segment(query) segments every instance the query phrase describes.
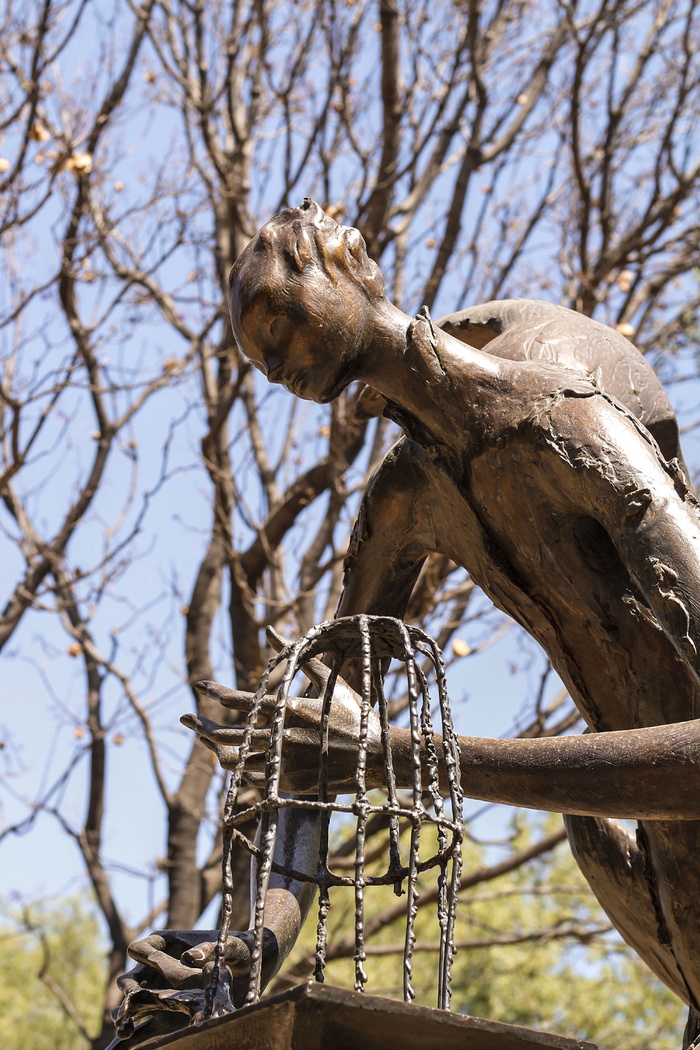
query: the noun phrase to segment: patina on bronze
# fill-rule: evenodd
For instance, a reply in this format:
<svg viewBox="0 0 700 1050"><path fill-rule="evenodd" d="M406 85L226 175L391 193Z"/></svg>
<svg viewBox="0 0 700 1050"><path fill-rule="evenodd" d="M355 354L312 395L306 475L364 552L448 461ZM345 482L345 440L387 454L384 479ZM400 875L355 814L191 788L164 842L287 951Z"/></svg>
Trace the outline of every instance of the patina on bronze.
<svg viewBox="0 0 700 1050"><path fill-rule="evenodd" d="M567 830L579 864L612 921L653 970L696 1011L700 1005L700 868L695 861L700 840L697 776L700 619L700 516L684 475L672 410L651 369L622 336L589 319L546 304L522 302L491 303L434 323L426 310L411 319L394 307L357 231L336 225L311 201L268 222L245 250L230 274L232 323L238 345L269 378L304 398L326 403L357 379L380 393L406 435L388 454L366 491L346 564L345 586L337 614L403 615L424 558L435 551L466 567L485 592L543 645L594 735L574 740L514 741L462 740L462 778L466 794L567 812ZM308 886L282 880L271 890L264 918L272 942L270 974L288 954L311 902ZM210 963L214 945L206 942L177 960L182 945L166 932L132 946L131 955L167 979L197 980L196 970ZM291 810L278 834L278 851L300 871L314 847L316 829ZM243 731L199 723L190 715L188 723L229 763ZM288 785L298 792L314 789L299 776L308 765L303 740L287 752ZM231 938L226 951L234 969L248 966L250 934ZM307 732L319 719L312 701L301 699L296 713ZM334 728L334 758L343 784L343 719ZM207 693L245 707L245 698L207 683ZM636 839L610 815L640 818ZM359 684L353 661L341 670L351 688Z"/></svg>

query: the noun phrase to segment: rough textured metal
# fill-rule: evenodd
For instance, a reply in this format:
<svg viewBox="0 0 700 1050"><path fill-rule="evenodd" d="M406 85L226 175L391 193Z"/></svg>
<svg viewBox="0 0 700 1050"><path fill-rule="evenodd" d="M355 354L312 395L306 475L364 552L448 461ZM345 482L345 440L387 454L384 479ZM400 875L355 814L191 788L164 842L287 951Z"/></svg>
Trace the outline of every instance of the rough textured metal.
<svg viewBox="0 0 700 1050"><path fill-rule="evenodd" d="M257 870L250 980L245 1003L256 1003L260 995L266 898L271 872L319 887L315 979L324 981L328 913L332 888L351 887L354 893L355 991L363 991L367 982L364 910L366 888L391 884L398 895L407 887L407 914L404 954L404 999L414 999L411 977L418 875L435 869L439 889L437 919L440 931L440 950L436 997L439 1008L449 1009L454 920L460 871L463 833L458 741L451 720L442 657L434 641L422 631L393 618L358 615L318 625L297 642L285 646L270 662L253 701L224 808L223 921L218 940L214 974L207 992L204 1016L216 1016L231 1009L224 949L229 939L232 895L231 852L235 845L247 849L254 858ZM333 799L329 790L329 734L337 676L331 671L323 685L317 792L315 798L285 797L280 790L285 741L284 724L292 683L299 670L320 653L335 665L359 655L361 670L361 694L353 798ZM402 802L396 790L387 702L382 685L382 662L390 658L403 662L406 671L413 778L410 805ZM322 826L316 870L296 870L274 860L279 812L290 808L319 812ZM254 730L263 716L270 674L283 662L287 666L277 693L265 764L265 789L262 799L249 808L237 811L239 787L245 781ZM355 821L355 855L353 876L335 874L329 867L329 830L332 814L345 814ZM387 799L369 796L366 781L369 728L373 702L377 705L382 753L386 762L388 786ZM368 818L374 813L389 815L388 866L382 873L369 873L366 867L365 836ZM441 745L439 756L436 748L427 667L435 673ZM438 851L421 857L421 832L426 823L436 828ZM252 818L259 819L260 830L255 842L239 831ZM410 842L406 857L401 855L400 821L410 824ZM447 787L449 804L446 809L440 790L441 779Z"/></svg>
<svg viewBox="0 0 700 1050"><path fill-rule="evenodd" d="M311 201L282 213L265 226L235 264L231 274L231 319L238 346L272 381L284 384L297 396L325 403L357 380L376 390L406 436L390 453L368 487L349 557L340 613L368 612L402 616L425 555L435 551L465 567L484 591L542 644L593 732L621 731L697 719L700 707L700 518L683 470L672 411L648 365L629 343L594 321L542 303L507 302L465 312L436 326L424 310L412 320L388 300L381 275L367 255L357 231L336 225ZM636 811L647 820L637 843L645 879L620 879L621 895L599 898L631 944L695 1011L700 1010L700 868L687 862L700 850L700 822ZM606 811L578 837L577 850L585 875L607 889L605 871L626 866ZM667 754L658 735L645 759L652 776ZM567 805L568 824L575 840L581 814L596 815ZM553 759L561 770L566 756L562 748ZM673 787L674 775L666 775L664 795Z"/></svg>

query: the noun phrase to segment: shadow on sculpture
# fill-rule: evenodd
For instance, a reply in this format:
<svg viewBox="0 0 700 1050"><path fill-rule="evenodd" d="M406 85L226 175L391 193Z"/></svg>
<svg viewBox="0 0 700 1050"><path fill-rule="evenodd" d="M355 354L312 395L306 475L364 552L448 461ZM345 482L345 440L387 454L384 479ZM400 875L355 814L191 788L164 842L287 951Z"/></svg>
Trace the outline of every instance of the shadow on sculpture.
<svg viewBox="0 0 700 1050"><path fill-rule="evenodd" d="M389 303L378 267L368 258L359 231L338 226L311 201L268 222L245 250L231 273L231 317L238 346L263 373L298 396L324 403L358 380L406 434L389 452L367 488L349 549L338 616L402 617L426 556L438 552L465 568L491 599L542 644L592 732L584 737L520 741L458 740L462 785L467 796L562 811L578 864L617 929L651 967L692 1009L683 1046L695 1040L700 1002L700 791L700 515L686 478L673 412L654 373L630 343L613 330L558 306L520 301L486 304L434 323L426 309L412 319ZM311 906L323 816L303 799L319 789L319 765L312 756L328 731L327 790L341 792L352 780L363 714L363 661L348 653L333 669L339 701L328 710L314 697L291 698L284 707L285 758L275 774L297 801L279 808L266 903L253 931L236 932L218 943L204 932L161 932L129 948L141 967L124 990L145 996L152 981L215 997L221 956L234 978L258 973L263 986L282 965ZM265 751L281 728L223 727L189 715L183 720L216 752L224 768L235 768L246 750L246 779L262 784ZM381 787L384 768L382 744L367 733L366 782ZM397 786L412 768L410 743L390 726ZM249 695L204 682L201 689L227 706L247 710L258 701ZM615 817L638 819L634 837Z"/></svg>

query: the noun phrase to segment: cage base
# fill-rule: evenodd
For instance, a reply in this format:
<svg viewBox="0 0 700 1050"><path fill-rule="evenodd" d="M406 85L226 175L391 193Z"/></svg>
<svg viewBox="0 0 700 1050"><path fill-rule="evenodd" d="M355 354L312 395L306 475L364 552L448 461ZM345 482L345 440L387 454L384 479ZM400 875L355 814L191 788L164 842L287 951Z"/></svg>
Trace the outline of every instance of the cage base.
<svg viewBox="0 0 700 1050"><path fill-rule="evenodd" d="M599 1050L595 1044L521 1027L406 1003L374 995L353 992L310 981L305 984L224 1017L216 1018L180 1032L152 1039L139 1045L139 1050L157 1050L168 1047L174 1050L328 1050L394 1050L484 1050Z"/></svg>

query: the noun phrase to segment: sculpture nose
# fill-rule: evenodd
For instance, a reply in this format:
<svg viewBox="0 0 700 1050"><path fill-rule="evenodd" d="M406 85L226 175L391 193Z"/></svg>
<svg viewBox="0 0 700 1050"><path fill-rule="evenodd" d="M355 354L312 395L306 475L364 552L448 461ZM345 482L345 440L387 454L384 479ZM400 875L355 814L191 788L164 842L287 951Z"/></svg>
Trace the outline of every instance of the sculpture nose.
<svg viewBox="0 0 700 1050"><path fill-rule="evenodd" d="M266 365L266 373L267 377L270 382L277 382L282 371L283 364L280 358L274 355L268 354L265 359Z"/></svg>
<svg viewBox="0 0 700 1050"><path fill-rule="evenodd" d="M284 382L284 373L282 365L278 364L275 368L268 368L267 375L268 381L272 383L280 383Z"/></svg>

